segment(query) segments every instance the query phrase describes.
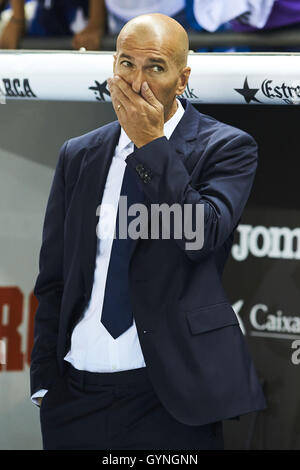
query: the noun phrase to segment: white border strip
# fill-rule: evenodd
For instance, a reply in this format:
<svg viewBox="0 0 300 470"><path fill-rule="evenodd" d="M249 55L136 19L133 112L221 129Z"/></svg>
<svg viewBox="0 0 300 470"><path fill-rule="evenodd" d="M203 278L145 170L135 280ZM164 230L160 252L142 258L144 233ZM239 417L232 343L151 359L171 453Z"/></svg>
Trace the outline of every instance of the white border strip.
<svg viewBox="0 0 300 470"><path fill-rule="evenodd" d="M223 53L191 53L188 58L188 64L192 69L190 80L184 96L192 102L201 103L224 104L274 104L279 105L300 104L300 53L291 54ZM107 78L112 76L113 52L61 51L0 51L0 103L4 103L11 99L101 102L110 101L109 92L106 85Z"/></svg>

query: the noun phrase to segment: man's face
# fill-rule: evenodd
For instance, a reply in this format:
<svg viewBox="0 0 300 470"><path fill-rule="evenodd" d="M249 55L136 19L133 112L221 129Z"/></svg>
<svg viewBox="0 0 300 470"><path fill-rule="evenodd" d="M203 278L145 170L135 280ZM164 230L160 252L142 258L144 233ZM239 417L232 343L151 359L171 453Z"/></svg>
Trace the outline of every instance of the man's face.
<svg viewBox="0 0 300 470"><path fill-rule="evenodd" d="M170 40L161 42L159 39L144 37L142 42L136 34L130 34L121 41L118 50L114 57L114 73L122 77L132 88L137 93L141 94L141 84L146 81L155 96L164 106L165 119L171 111L176 95L182 94L187 83L190 71L189 67L183 67L176 63L176 55Z"/></svg>

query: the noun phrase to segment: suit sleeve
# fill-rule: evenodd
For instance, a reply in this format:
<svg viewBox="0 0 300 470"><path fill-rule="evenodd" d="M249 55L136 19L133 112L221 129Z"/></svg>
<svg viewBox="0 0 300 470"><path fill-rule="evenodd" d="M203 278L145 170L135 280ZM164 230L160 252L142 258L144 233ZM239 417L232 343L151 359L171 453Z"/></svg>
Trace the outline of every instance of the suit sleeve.
<svg viewBox="0 0 300 470"><path fill-rule="evenodd" d="M61 148L52 183L45 213L39 261L39 272L34 289L34 294L38 300L38 305L35 317L34 328L34 343L31 358L30 376L31 380L31 395L41 389L49 389L58 376L56 351L58 328L63 288L64 223L65 211L64 161L67 143L66 141Z"/></svg>
<svg viewBox="0 0 300 470"><path fill-rule="evenodd" d="M175 203L179 204L183 215L188 208L189 224L196 234L194 240L202 238L201 248L196 246L200 243L191 243L190 232L187 237L182 223L182 237L174 237L174 224L170 231L173 239L192 261L197 262L221 247L230 236L240 220L243 210L248 199L253 182L257 165L257 146L255 140L247 133L241 131L237 133L233 133L215 138L213 143L208 143L205 151L206 155L198 156L206 159L198 179L192 183L192 177L188 172L181 158L172 148L166 137L159 138L138 149L127 157L126 161L141 178L144 191L151 204L161 204L165 203L170 206ZM202 218L199 208L202 204Z"/></svg>

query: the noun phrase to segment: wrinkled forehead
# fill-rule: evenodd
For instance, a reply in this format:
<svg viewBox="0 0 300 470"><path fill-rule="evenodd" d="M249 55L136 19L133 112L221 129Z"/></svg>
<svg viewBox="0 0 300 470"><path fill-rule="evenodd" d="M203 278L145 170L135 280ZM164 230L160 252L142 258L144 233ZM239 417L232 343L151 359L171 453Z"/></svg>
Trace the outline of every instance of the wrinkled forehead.
<svg viewBox="0 0 300 470"><path fill-rule="evenodd" d="M121 32L117 41L117 54L119 55L124 53L131 56L142 56L146 57L151 55L159 57L163 57L165 61L177 64L178 60L178 55L180 55L180 51L175 41L170 36L160 30L159 28L151 30L147 28L140 27Z"/></svg>

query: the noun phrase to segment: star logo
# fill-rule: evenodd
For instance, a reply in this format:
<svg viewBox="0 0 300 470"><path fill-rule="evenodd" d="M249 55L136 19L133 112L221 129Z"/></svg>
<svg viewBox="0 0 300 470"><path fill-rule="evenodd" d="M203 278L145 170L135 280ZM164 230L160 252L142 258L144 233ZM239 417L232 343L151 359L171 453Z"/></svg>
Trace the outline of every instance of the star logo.
<svg viewBox="0 0 300 470"><path fill-rule="evenodd" d="M101 102L106 100L105 99L104 95L110 96L110 93L108 89L107 88L107 81L106 79L103 83L99 83L96 79L95 82L96 86L93 86L89 87L89 89L94 91L94 93L96 96L96 100L101 101Z"/></svg>
<svg viewBox="0 0 300 470"><path fill-rule="evenodd" d="M242 89L233 89L243 96L247 104L248 104L252 101L254 101L258 103L261 103L255 96L259 89L253 89L249 88L247 77L246 76L244 83L244 85Z"/></svg>

